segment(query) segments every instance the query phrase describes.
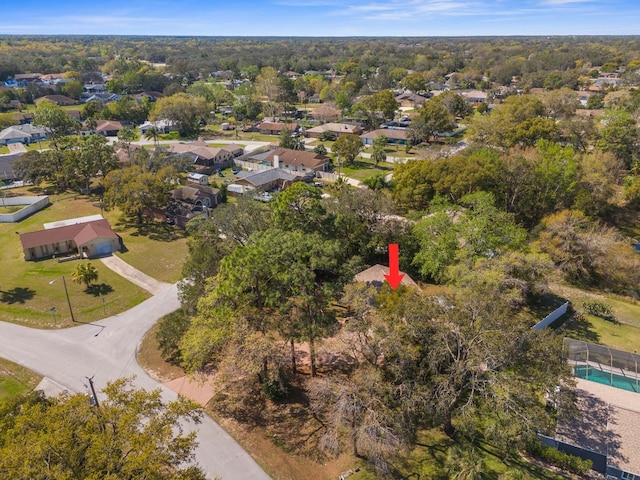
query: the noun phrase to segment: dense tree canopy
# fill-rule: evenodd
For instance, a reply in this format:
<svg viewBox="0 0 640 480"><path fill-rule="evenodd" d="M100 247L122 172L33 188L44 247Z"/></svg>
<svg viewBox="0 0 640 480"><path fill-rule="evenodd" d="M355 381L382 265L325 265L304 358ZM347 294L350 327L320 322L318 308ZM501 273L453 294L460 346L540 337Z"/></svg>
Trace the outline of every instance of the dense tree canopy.
<svg viewBox="0 0 640 480"><path fill-rule="evenodd" d="M151 478L173 480L196 480L205 478L204 472L191 463L195 446L195 432L184 433L181 421L199 421L200 415L194 404L183 399L164 404L159 390L148 392L132 389L129 383L123 379L107 385L104 391L106 398L100 401L99 406L91 406L88 397L82 394L46 399L35 393L24 399L0 404L0 473L4 478L21 479L81 478L88 479L130 479Z"/></svg>

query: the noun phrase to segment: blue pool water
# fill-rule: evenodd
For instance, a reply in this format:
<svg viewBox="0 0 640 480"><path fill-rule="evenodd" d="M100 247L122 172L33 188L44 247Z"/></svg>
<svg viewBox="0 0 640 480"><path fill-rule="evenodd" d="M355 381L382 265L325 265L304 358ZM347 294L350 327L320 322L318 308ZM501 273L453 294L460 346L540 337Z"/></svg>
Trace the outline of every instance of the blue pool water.
<svg viewBox="0 0 640 480"><path fill-rule="evenodd" d="M611 374L607 372L599 370L593 367L589 367L588 370L586 365L574 366L574 373L576 377L630 391L640 393L638 387L640 384L640 380L636 384L636 379L616 374Z"/></svg>

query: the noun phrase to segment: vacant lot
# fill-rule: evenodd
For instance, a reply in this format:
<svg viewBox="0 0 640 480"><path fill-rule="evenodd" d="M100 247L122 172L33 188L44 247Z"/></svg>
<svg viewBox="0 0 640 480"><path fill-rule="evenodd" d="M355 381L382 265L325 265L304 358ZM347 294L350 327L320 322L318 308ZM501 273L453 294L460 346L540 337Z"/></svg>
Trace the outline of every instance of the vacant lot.
<svg viewBox="0 0 640 480"><path fill-rule="evenodd" d="M49 196L52 204L47 208L16 224L0 224L0 272L0 320L41 328L53 328L72 325L62 279L65 276L70 301L77 321L92 321L127 310L149 297L148 293L109 270L98 260L90 261L98 269L99 277L95 285L90 288L71 282L71 275L79 261L60 263L55 259L32 262L25 262L18 234L42 229L43 223L100 213L99 204L84 196L66 194ZM186 241L182 233L162 224L140 229L133 225L128 225L119 221L117 212L103 212L116 232L122 237L126 251L120 254L124 260L148 274L161 281L175 281L179 279L186 251ZM20 194L34 194L23 189Z"/></svg>

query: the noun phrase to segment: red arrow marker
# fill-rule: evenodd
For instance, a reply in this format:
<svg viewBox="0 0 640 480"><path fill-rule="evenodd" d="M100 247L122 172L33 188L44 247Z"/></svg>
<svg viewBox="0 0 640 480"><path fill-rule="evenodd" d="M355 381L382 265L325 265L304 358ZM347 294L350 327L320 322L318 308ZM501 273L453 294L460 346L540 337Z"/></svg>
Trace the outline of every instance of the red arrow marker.
<svg viewBox="0 0 640 480"><path fill-rule="evenodd" d="M399 255L398 244L389 244L389 274L384 275L388 282L391 288L394 290L399 286L405 274L401 274L399 270Z"/></svg>

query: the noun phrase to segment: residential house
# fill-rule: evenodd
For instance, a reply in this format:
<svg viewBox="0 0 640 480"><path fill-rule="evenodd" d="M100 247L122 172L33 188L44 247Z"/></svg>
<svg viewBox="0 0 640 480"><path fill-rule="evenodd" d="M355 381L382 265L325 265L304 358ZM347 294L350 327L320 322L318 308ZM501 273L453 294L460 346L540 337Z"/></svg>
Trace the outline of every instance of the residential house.
<svg viewBox="0 0 640 480"><path fill-rule="evenodd" d="M297 176L303 176L311 177L315 176L315 172L330 170L330 161L328 157L311 152L298 150L280 148L275 145L268 149L262 148L254 151L242 156L238 160L256 165L258 169L279 168L284 169ZM251 169L250 165L241 163L239 164Z"/></svg>
<svg viewBox="0 0 640 480"><path fill-rule="evenodd" d="M243 171L239 172L234 183L235 185L239 185L251 189L265 192L275 190L280 190L285 188L299 178L280 168L274 168L269 170L259 171Z"/></svg>
<svg viewBox="0 0 640 480"><path fill-rule="evenodd" d="M37 260L62 255L78 253L88 257L107 255L119 250L121 245L119 236L114 232L106 219L95 220L86 222L79 219L78 223L26 233L20 235L25 260Z"/></svg>
<svg viewBox="0 0 640 480"><path fill-rule="evenodd" d="M32 83L36 83L40 81L41 73L29 73L25 74L18 74L14 75L14 79L18 87L24 87Z"/></svg>
<svg viewBox="0 0 640 480"><path fill-rule="evenodd" d="M21 143L28 145L33 142L36 142L47 138L47 133L45 129L41 127L30 125L32 124L25 124L23 125L17 125L6 128L0 132L0 145L6 145L14 143Z"/></svg>
<svg viewBox="0 0 640 480"><path fill-rule="evenodd" d="M147 121L139 126L140 134L145 135L153 127L156 131L156 132L160 134L164 134L177 130L174 122L165 118L160 120L151 122Z"/></svg>
<svg viewBox="0 0 640 480"><path fill-rule="evenodd" d="M570 339L563 349L569 356L569 362L576 376L572 392L571 415L559 414L554 438L539 434L539 439L546 445L593 462L591 469L602 474L601 478L631 480L640 478L640 454L638 456L640 423L640 404L638 400L637 383L639 355Z"/></svg>
<svg viewBox="0 0 640 480"><path fill-rule="evenodd" d="M64 73L54 73L48 74L43 75L38 79L42 82L47 83L51 85L57 85L61 83L66 83L66 81L71 80L66 78Z"/></svg>
<svg viewBox="0 0 640 480"><path fill-rule="evenodd" d="M16 180L22 180L17 175L13 168L14 162L22 156L24 152L16 152L18 153L0 155L0 182L10 182Z"/></svg>
<svg viewBox="0 0 640 480"><path fill-rule="evenodd" d="M117 101L121 99L120 95L113 93L97 93L93 94L83 94L81 101L82 103L86 103L94 101L103 104L114 101Z"/></svg>
<svg viewBox="0 0 640 480"><path fill-rule="evenodd" d="M47 101L59 106L77 105L80 102L65 95L53 94L51 95L46 95L42 97L35 99L36 106L45 101Z"/></svg>
<svg viewBox="0 0 640 480"><path fill-rule="evenodd" d="M172 191L172 197L179 201L185 202L193 206L205 206L212 209L220 203L219 189L211 187L207 185L186 185Z"/></svg>
<svg viewBox="0 0 640 480"><path fill-rule="evenodd" d="M64 111L66 115L72 119L73 120L80 122L82 119L82 114L81 110L77 109L65 109Z"/></svg>
<svg viewBox="0 0 640 480"><path fill-rule="evenodd" d="M124 128L123 124L119 121L107 120L98 120L96 125L95 132L102 135L112 137L117 136L118 132Z"/></svg>
<svg viewBox="0 0 640 480"><path fill-rule="evenodd" d="M583 107L587 107L586 106L590 97L594 95L596 93L582 90L577 92L577 96L578 100Z"/></svg>
<svg viewBox="0 0 640 480"><path fill-rule="evenodd" d="M137 157L140 152L145 150L142 146L134 144L130 144L126 147L120 147L118 143L114 144L115 150L115 154L118 160L118 163L122 166L131 165L135 163L140 161Z"/></svg>
<svg viewBox="0 0 640 480"><path fill-rule="evenodd" d="M233 159L237 156L241 155L243 151L241 146L231 144L220 147L210 147L204 142L199 141L197 142L173 144L169 146L169 152L180 155L185 155L191 157L194 165L205 167L201 173L210 172L218 168L225 168L231 165Z"/></svg>
<svg viewBox="0 0 640 480"><path fill-rule="evenodd" d="M281 168L287 170L292 173L298 173L309 174L321 171L329 171L330 162L327 156L305 151L279 148L268 152L262 159L262 161L271 165L275 168Z"/></svg>
<svg viewBox="0 0 640 480"><path fill-rule="evenodd" d="M280 135L283 130L287 130L293 132L299 127L295 124L281 122L263 121L258 125L258 129L261 134Z"/></svg>
<svg viewBox="0 0 640 480"><path fill-rule="evenodd" d="M323 122L336 122L341 115L341 111L331 104L327 103L322 105L319 107L312 110L309 115L314 119Z"/></svg>
<svg viewBox="0 0 640 480"><path fill-rule="evenodd" d="M405 91L395 97L396 102L398 102L399 106L406 109L408 108L412 109L417 108L423 105L427 100L427 98L421 95L414 93L410 91Z"/></svg>
<svg viewBox="0 0 640 480"><path fill-rule="evenodd" d="M220 202L219 189L201 185L195 186L188 185L173 190L169 203L165 211L163 212L166 219L175 225L184 228L189 221L195 217L208 214L208 209L217 206Z"/></svg>
<svg viewBox="0 0 640 480"><path fill-rule="evenodd" d="M203 186L209 185L209 176L204 174L192 172L187 175L187 180L189 183L193 183L199 185L205 185Z"/></svg>
<svg viewBox="0 0 640 480"><path fill-rule="evenodd" d="M386 281L385 275L389 275L389 267L377 264L355 275L354 282L361 282L379 288L383 286ZM399 284L401 285L414 288L419 288L413 279L409 275L402 272L398 272L404 276Z"/></svg>
<svg viewBox="0 0 640 480"><path fill-rule="evenodd" d="M360 137L365 145L372 145L375 139L381 136L385 136L387 139L387 143L406 145L408 140L406 134L406 130L402 129L378 129L367 133L360 135Z"/></svg>
<svg viewBox="0 0 640 480"><path fill-rule="evenodd" d="M34 117L34 113L24 112L13 112L12 116L15 122L19 125L29 124L33 122Z"/></svg>
<svg viewBox="0 0 640 480"><path fill-rule="evenodd" d="M340 123L327 123L306 130L306 135L313 138L317 138L321 135L326 132L333 132L338 136L346 134L354 134L358 135L362 133L362 129L360 126L348 124Z"/></svg>
<svg viewBox="0 0 640 480"><path fill-rule="evenodd" d="M91 94L102 93L106 92L106 87L103 83L99 83L95 84L91 83L92 84L85 84L83 87L83 92L86 93Z"/></svg>
<svg viewBox="0 0 640 480"><path fill-rule="evenodd" d="M488 103L488 93L477 90L471 90L469 91L464 91L460 93L465 99L468 103L473 104Z"/></svg>
<svg viewBox="0 0 640 480"><path fill-rule="evenodd" d="M142 100L145 98L149 99L151 102L155 102L156 100L164 97L164 94L160 92L154 91L144 91L135 95L136 100Z"/></svg>

